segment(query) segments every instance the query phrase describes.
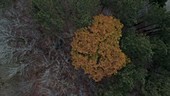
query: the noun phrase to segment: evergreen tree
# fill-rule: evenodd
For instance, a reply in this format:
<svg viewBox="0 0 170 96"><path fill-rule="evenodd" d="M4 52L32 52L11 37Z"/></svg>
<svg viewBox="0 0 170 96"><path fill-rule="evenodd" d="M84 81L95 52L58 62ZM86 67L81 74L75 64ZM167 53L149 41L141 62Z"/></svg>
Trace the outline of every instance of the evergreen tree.
<svg viewBox="0 0 170 96"><path fill-rule="evenodd" d="M112 12L112 14L121 20L125 26L126 27L132 26L138 22L138 18L140 17L140 10L144 8L144 6L147 2L146 1L148 0L103 0L102 3L105 6L103 7L108 7Z"/></svg>
<svg viewBox="0 0 170 96"><path fill-rule="evenodd" d="M122 44L122 49L130 58L134 64L137 63L135 64L139 64L143 66L144 65L146 65L152 61L153 52L150 41L149 42L149 37L147 37L144 35L142 35L136 34L134 29L129 29L131 30L127 31L126 35L125 33L122 39L121 46Z"/></svg>
<svg viewBox="0 0 170 96"><path fill-rule="evenodd" d="M0 9L3 8L7 7L8 6L12 3L12 0L0 0Z"/></svg>
<svg viewBox="0 0 170 96"><path fill-rule="evenodd" d="M169 92L170 88L170 71L167 70L163 68L159 67L153 70L152 68L152 70L147 77L146 83L145 86L145 90L144 92L145 96L169 96L170 94L170 90Z"/></svg>

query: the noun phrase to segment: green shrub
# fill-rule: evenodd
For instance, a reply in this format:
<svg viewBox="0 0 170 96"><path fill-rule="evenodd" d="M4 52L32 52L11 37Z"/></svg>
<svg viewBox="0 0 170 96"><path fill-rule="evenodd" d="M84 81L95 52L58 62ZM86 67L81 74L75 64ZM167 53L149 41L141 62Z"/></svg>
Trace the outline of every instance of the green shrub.
<svg viewBox="0 0 170 96"><path fill-rule="evenodd" d="M33 4L33 9L34 13L33 13L35 17L41 24L41 25L47 29L52 29L50 30L54 29L58 31L62 31L61 30L64 24L63 18L65 18L62 15L64 14L63 11L62 7L59 2L59 0L54 0L56 1L52 0L32 0ZM60 16L59 14L61 14L61 17Z"/></svg>
<svg viewBox="0 0 170 96"><path fill-rule="evenodd" d="M92 22L92 16L95 15L99 8L100 0L77 0L79 1L73 0L75 2L73 3L74 9L72 10L74 13L74 15L72 15L72 19L73 17L76 24L76 26L80 28L83 27L87 26L88 25Z"/></svg>
<svg viewBox="0 0 170 96"><path fill-rule="evenodd" d="M99 6L99 0L63 0L33 0L33 8L34 14L37 19L46 29L50 29L52 31L60 31L67 30L67 32L70 28L71 30L70 26L73 27L82 27L86 26L90 24L92 20L92 16L97 13L96 12Z"/></svg>

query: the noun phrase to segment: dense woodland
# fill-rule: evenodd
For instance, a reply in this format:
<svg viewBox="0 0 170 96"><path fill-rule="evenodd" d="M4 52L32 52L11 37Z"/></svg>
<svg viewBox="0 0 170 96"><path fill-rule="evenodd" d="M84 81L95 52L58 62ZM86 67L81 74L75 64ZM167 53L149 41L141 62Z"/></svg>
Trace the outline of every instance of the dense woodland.
<svg viewBox="0 0 170 96"><path fill-rule="evenodd" d="M170 96L170 16L170 12L165 9L165 2L168 0L0 0L0 96Z"/></svg>

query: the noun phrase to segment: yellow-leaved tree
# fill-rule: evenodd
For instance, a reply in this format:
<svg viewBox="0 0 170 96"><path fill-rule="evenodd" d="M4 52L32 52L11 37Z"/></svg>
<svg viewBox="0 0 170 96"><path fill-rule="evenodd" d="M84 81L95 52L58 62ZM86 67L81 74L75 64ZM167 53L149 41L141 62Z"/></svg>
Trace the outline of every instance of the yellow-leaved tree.
<svg viewBox="0 0 170 96"><path fill-rule="evenodd" d="M89 77L93 79L97 82L101 80L104 77L110 76L117 73L117 71L124 67L127 63L128 60L126 56L121 50L119 45L119 41L121 36L121 29L123 28L123 24L117 19L115 17L109 16L105 16L101 14L102 15L94 16L94 20L91 26L84 28L78 29L75 33L75 35L71 44L72 48L71 54L72 58L72 62L73 66L75 66L76 69L82 68L84 70L85 74L89 74Z"/></svg>

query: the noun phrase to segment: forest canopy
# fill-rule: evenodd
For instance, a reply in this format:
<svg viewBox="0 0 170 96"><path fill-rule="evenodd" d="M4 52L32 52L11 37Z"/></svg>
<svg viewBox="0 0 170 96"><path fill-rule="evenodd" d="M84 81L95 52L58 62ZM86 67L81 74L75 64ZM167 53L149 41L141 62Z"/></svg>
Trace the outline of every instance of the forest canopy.
<svg viewBox="0 0 170 96"><path fill-rule="evenodd" d="M165 8L166 0L0 0L0 96L170 96L170 39L170 12Z"/></svg>

